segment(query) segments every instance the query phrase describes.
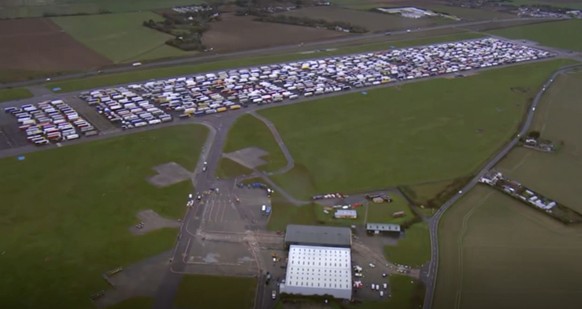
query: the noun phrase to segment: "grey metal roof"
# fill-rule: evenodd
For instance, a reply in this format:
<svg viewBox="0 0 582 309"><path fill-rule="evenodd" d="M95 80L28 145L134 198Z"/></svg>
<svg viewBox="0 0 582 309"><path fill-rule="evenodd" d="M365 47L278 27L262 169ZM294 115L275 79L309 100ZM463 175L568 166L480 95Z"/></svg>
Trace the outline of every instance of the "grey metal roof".
<svg viewBox="0 0 582 309"><path fill-rule="evenodd" d="M341 227L314 226L306 225L288 225L286 230L285 239L286 243L302 244L309 245L309 244L316 245L341 246L351 246L351 231L349 228Z"/></svg>
<svg viewBox="0 0 582 309"><path fill-rule="evenodd" d="M402 230L401 229L400 225L396 224L376 223L367 223L366 228L368 230L388 231L400 232Z"/></svg>

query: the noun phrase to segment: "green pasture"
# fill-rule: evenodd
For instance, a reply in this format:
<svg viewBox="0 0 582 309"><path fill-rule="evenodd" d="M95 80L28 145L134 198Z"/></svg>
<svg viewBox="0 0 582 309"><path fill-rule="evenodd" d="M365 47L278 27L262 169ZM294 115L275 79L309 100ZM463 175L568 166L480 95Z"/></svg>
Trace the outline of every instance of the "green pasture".
<svg viewBox="0 0 582 309"><path fill-rule="evenodd" d="M426 263L430 260L430 241L427 223L421 222L412 225L406 229L404 234L395 246L384 246L384 252L388 260L394 263L415 267L419 267Z"/></svg>
<svg viewBox="0 0 582 309"><path fill-rule="evenodd" d="M258 166L257 169L269 172L275 171L286 166L287 162L280 148L268 127L262 121L250 114L245 114L238 118L229 131L225 145L223 149L224 154L250 147L257 147L269 153L261 159L266 161L266 165Z"/></svg>
<svg viewBox="0 0 582 309"><path fill-rule="evenodd" d="M582 3L576 2L578 1L566 0L511 0L511 3L515 5L547 5L555 7L567 8L576 9L582 9Z"/></svg>
<svg viewBox="0 0 582 309"><path fill-rule="evenodd" d="M282 196L276 192L271 197L272 212L268 219L267 228L272 231L285 231L287 225L291 224L314 225L319 223L314 209L319 206L315 204L308 204L300 206L296 206L290 203Z"/></svg>
<svg viewBox="0 0 582 309"><path fill-rule="evenodd" d="M50 89L57 87L63 89L60 91L65 92L109 86L126 83L148 80L154 78L165 78L224 69L275 63L320 57L388 49L392 46L397 47L423 45L440 42L454 41L482 37L482 35L470 33L464 33L444 34L432 31L428 33L437 34L432 37L424 37L424 33L415 34L408 39L398 36L398 40L372 43L337 48L332 50L309 53L289 53L221 60L217 61L194 64L138 70L113 74L107 74L80 79L50 82L45 85Z"/></svg>
<svg viewBox="0 0 582 309"><path fill-rule="evenodd" d="M27 89L25 88L7 88L3 89L0 89L0 102L28 98L32 97L32 93Z"/></svg>
<svg viewBox="0 0 582 309"><path fill-rule="evenodd" d="M440 257L434 308L550 308L578 308L581 301L581 288L577 283L582 273L579 262L582 258L582 227L577 225L567 226L501 193L483 185L479 185L446 212L439 226ZM580 149L582 142L576 135L581 130L580 118L582 114L582 92L579 86L582 79L582 73L561 75L547 91L537 111L532 129L540 130L543 137L557 141L561 140L565 143L558 153L552 154L537 152L530 149L516 148L496 167L506 175L532 188L577 210L582 211L578 198L581 186L578 180L582 170Z"/></svg>
<svg viewBox="0 0 582 309"><path fill-rule="evenodd" d="M490 31L490 33L496 35L514 39L525 39L537 42L542 45L547 46L570 50L582 51L582 32L579 30L582 29L582 20L575 19L565 21L551 22L529 25L513 27Z"/></svg>
<svg viewBox="0 0 582 309"><path fill-rule="evenodd" d="M257 282L256 278L232 277L227 277L200 275L188 275L183 277L178 289L174 304L178 308L186 309L193 308L191 309L205 308L238 309L253 308L255 293Z"/></svg>
<svg viewBox="0 0 582 309"><path fill-rule="evenodd" d="M75 39L116 63L128 62L138 60L145 60L159 58L165 58L188 55L192 54L167 45L164 42L173 36L142 26L142 22L150 19L157 20L162 20L162 16L149 12L135 12L127 13L81 16L55 17L51 19Z"/></svg>
<svg viewBox="0 0 582 309"><path fill-rule="evenodd" d="M13 157L0 160L0 194L3 198L0 208L0 247L2 264L11 266L4 267L0 279L0 297L4 308L95 308L88 296L109 287L102 277L102 273L120 266L125 266L170 249L175 242L177 229L162 229L139 237L130 233L129 228L138 222L136 215L139 210L153 209L164 217L177 219L182 217L187 194L192 191L191 182L184 182L164 188L156 188L149 184L146 178L154 175L153 166L173 161L190 170L194 169L207 132L204 127L191 125L173 127L27 154L25 160L20 161Z"/></svg>
<svg viewBox="0 0 582 309"><path fill-rule="evenodd" d="M47 16L81 14L89 14L129 12L153 10L157 9L170 8L176 6L190 5L202 2L198 0L166 0L162 1L156 0L55 0L51 1L39 0L13 0L2 2L3 8L0 12L0 18L25 18Z"/></svg>
<svg viewBox="0 0 582 309"><path fill-rule="evenodd" d="M318 193L335 192L359 192L395 186L440 181L464 176L473 172L514 134L522 117L526 104L537 92L541 84L553 71L569 62L564 60L555 60L484 71L464 78L450 79L440 78L392 87L369 90L366 95L355 93L297 104L261 110L261 114L271 119L278 129L296 162L295 168L285 175L278 175L273 178L294 196L306 198Z"/></svg>

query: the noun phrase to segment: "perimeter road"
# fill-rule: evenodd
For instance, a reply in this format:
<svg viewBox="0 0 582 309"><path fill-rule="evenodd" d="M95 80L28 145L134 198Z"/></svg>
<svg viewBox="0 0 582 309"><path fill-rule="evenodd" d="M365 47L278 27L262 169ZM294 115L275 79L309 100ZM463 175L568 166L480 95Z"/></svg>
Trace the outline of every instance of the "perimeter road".
<svg viewBox="0 0 582 309"><path fill-rule="evenodd" d="M526 118L521 127L517 135L507 144L493 157L483 167L471 181L464 186L458 193L440 207L433 217L428 221L431 245L431 257L428 270L426 291L423 309L430 309L432 307L437 276L439 252L438 241L438 225L441 218L445 211L450 207L477 184L479 180L487 171L491 169L509 153L518 142L519 138L526 135L533 120L535 110L547 88L552 85L553 82L558 75L576 68L582 67L582 64L564 67L555 72L551 76L543 85L528 108Z"/></svg>

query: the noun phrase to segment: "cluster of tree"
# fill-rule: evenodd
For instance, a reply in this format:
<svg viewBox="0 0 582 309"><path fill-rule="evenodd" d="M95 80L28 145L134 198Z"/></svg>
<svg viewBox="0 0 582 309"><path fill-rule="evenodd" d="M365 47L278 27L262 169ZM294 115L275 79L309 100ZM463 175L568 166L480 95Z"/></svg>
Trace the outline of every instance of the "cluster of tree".
<svg viewBox="0 0 582 309"><path fill-rule="evenodd" d="M187 51L198 50L202 50L206 49L201 40L204 32L209 29L209 22L221 19L217 9L213 9L196 12L180 13L174 11L162 13L164 20L160 21L148 20L143 22L144 26L169 34L175 37L165 42L167 44Z"/></svg>
<svg viewBox="0 0 582 309"><path fill-rule="evenodd" d="M354 25L348 22L338 21L329 21L322 19L314 19L306 17L300 17L284 15L268 15L266 16L258 16L255 20L263 22L268 22L279 23L311 27L324 28L331 30L344 30L348 31L352 33L365 33L369 31L362 26Z"/></svg>
<svg viewBox="0 0 582 309"><path fill-rule="evenodd" d="M97 13L80 12L74 13L61 13L47 12L43 13L43 17L54 17L73 16L79 16L92 15L96 15L111 14L112 12L108 10L104 9L100 9Z"/></svg>

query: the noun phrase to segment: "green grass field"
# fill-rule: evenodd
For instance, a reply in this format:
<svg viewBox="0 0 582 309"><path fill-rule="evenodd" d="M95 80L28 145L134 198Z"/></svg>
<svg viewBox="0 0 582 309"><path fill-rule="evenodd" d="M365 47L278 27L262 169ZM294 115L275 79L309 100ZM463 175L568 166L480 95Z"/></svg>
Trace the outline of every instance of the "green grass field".
<svg viewBox="0 0 582 309"><path fill-rule="evenodd" d="M313 204L309 204L301 206L296 206L289 203L279 194L276 192L271 196L272 213L268 220L267 229L274 231L285 231L287 224L293 224L314 225L319 223L314 209L319 206Z"/></svg>
<svg viewBox="0 0 582 309"><path fill-rule="evenodd" d="M490 31L491 34L497 35L514 39L525 39L538 42L542 45L555 47L570 50L582 51L582 32L578 29L582 29L582 20L565 20L567 21L552 22L514 27Z"/></svg>
<svg viewBox="0 0 582 309"><path fill-rule="evenodd" d="M228 308L236 309L253 308L256 286L257 282L255 278L227 277L196 275L189 275L183 277L178 290L175 301L175 307L183 309L213 308L230 309Z"/></svg>
<svg viewBox="0 0 582 309"><path fill-rule="evenodd" d="M54 1L34 0L13 0L11 1L3 1L3 8L0 12L0 18L21 18L40 17L46 14L58 15L77 14L96 14L102 12L127 12L142 11L165 8L183 5L190 5L201 2L197 0L166 0L162 1L156 0L58 0Z"/></svg>
<svg viewBox="0 0 582 309"><path fill-rule="evenodd" d="M287 162L281 150L269 129L262 121L251 115L245 114L237 119L234 125L230 128L223 151L225 153L233 152L248 147L257 147L269 153L261 159L266 160L266 164L258 167L259 170L270 172L275 171L286 166Z"/></svg>
<svg viewBox="0 0 582 309"><path fill-rule="evenodd" d="M56 17L51 19L75 39L116 63L128 62L138 60L143 60L190 55L192 54L164 44L171 36L143 26L141 22L151 19L162 20L162 16L149 12L138 12L134 13L128 13L82 16Z"/></svg>
<svg viewBox="0 0 582 309"><path fill-rule="evenodd" d="M19 99L29 98L32 97L32 94L28 89L24 88L8 88L4 89L0 89L0 102L9 101Z"/></svg>
<svg viewBox="0 0 582 309"><path fill-rule="evenodd" d="M185 65L133 71L121 73L101 75L82 79L78 79L63 81L58 81L47 83L46 87L50 89L57 87L62 89L61 92L67 92L139 81L143 81L154 78L162 78L199 73L222 69L257 65L313 58L370 51L387 49L391 46L400 47L430 44L430 43L452 41L481 37L479 34L467 33L443 34L439 32L431 31L431 33L436 35L432 37L426 37L421 33L415 35L424 36L420 38L403 39L398 35L399 40L372 43L361 45L342 47L329 51L314 53L291 53L279 54L223 60L192 65Z"/></svg>
<svg viewBox="0 0 582 309"><path fill-rule="evenodd" d="M580 3L575 1L567 0L511 0L511 3L515 5L548 5L556 7L560 7L576 9L582 9L582 3Z"/></svg>
<svg viewBox="0 0 582 309"><path fill-rule="evenodd" d="M374 223L382 223L403 224L403 223L411 220L415 216L407 202L404 198L399 195L389 195L393 198L391 203L383 203L379 204L371 203L367 206L367 222ZM399 211L404 211L405 215L398 218L393 218L392 214Z"/></svg>
<svg viewBox="0 0 582 309"><path fill-rule="evenodd" d="M133 263L171 248L175 241L177 230L163 229L139 237L131 234L128 229L137 223L136 213L141 210L152 209L169 218L182 218L186 196L192 189L191 182L184 182L165 188L154 188L145 178L154 175L153 166L173 160L191 171L195 165L207 132L203 126L175 126L174 127L28 154L23 162L10 157L0 160L0 195L4 196L0 208L0 247L2 263L11 267L4 267L0 279L0 297L5 308L94 308L88 296L109 287L101 276L103 272Z"/></svg>
<svg viewBox="0 0 582 309"><path fill-rule="evenodd" d="M582 258L582 226L566 226L501 193L480 185L469 192L461 201L446 212L439 226L440 248L439 271L434 308L579 308L581 289L577 283L582 273L579 263ZM579 119L582 115L582 92L579 86L582 79L582 73L559 77L548 91L536 113L534 129L540 129L544 137L564 140L564 147L557 154L547 154L521 148L514 149L498 166L506 175L568 205L578 211L582 210L578 197L582 186L579 181L582 155L579 150L582 146L582 140L577 136L581 128Z"/></svg>
<svg viewBox="0 0 582 309"><path fill-rule="evenodd" d="M274 179L295 196L306 198L317 193L334 192L362 192L367 190L445 180L464 176L474 171L512 135L522 117L525 105L548 75L569 61L555 60L481 72L476 75L458 79L439 79L368 91L366 96L358 93L312 101L307 104L299 104L267 109L259 112L274 122L296 162L295 168L287 174L275 176ZM495 100L490 96L495 92Z"/></svg>
<svg viewBox="0 0 582 309"><path fill-rule="evenodd" d="M425 222L414 224L407 229L406 230L403 237L398 242L396 246L385 246L384 252L388 260L395 263L417 267L421 266L430 260L430 241L428 228Z"/></svg>
<svg viewBox="0 0 582 309"><path fill-rule="evenodd" d="M149 308L153 307L154 302L153 298L147 297L137 297L135 298L131 298L127 300L121 302L115 305L107 307L107 309L142 309Z"/></svg>
<svg viewBox="0 0 582 309"><path fill-rule="evenodd" d="M216 176L220 178L230 178L242 175L246 175L252 173L252 170L245 167L227 158L223 158L219 161L219 165L216 172Z"/></svg>

